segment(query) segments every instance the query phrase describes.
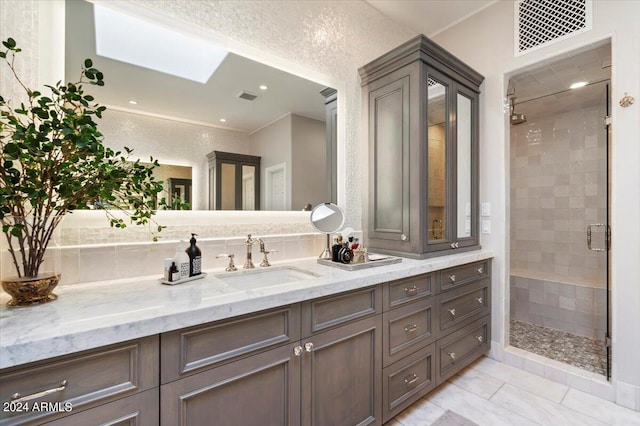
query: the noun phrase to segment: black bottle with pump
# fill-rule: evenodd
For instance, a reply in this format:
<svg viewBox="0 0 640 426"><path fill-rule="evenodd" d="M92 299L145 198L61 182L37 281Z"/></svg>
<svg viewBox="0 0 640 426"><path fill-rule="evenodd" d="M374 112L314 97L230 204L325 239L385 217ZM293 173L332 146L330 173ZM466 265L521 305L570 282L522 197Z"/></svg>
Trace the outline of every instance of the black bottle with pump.
<svg viewBox="0 0 640 426"><path fill-rule="evenodd" d="M196 245L196 241L195 236L198 234L192 233L192 237L190 240L190 246L187 248L186 252L189 257L189 277L201 274L201 251Z"/></svg>

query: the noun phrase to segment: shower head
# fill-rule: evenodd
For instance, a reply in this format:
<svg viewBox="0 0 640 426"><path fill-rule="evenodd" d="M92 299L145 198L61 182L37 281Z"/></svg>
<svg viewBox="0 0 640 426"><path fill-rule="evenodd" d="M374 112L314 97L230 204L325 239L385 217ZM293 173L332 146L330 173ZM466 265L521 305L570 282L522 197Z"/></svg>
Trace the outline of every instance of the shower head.
<svg viewBox="0 0 640 426"><path fill-rule="evenodd" d="M515 112L515 99L517 99L513 96L510 100L511 101L510 110L510 121L511 125L516 125L521 124L527 121L526 116L525 114L519 114Z"/></svg>

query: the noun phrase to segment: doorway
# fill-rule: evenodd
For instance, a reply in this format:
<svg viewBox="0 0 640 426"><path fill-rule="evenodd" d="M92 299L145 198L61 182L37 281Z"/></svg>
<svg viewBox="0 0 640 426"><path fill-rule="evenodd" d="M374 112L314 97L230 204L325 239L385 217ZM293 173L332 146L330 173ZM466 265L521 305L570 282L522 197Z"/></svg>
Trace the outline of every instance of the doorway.
<svg viewBox="0 0 640 426"><path fill-rule="evenodd" d="M610 146L609 93L611 45L608 41L588 49L570 53L511 76L507 95L510 107L510 345L599 374L610 377L610 298L609 261L610 257L609 186L609 152Z"/></svg>

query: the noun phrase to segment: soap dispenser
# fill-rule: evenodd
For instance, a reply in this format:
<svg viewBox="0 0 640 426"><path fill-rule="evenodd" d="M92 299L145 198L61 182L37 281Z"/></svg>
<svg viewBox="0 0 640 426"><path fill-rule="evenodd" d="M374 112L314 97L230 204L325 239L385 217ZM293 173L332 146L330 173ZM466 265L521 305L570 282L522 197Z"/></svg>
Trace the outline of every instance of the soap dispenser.
<svg viewBox="0 0 640 426"><path fill-rule="evenodd" d="M186 243L183 241L181 241L177 248L175 255L174 260L179 271L181 280L189 277L189 257L187 253Z"/></svg>
<svg viewBox="0 0 640 426"><path fill-rule="evenodd" d="M201 274L201 251L196 245L196 241L195 236L198 234L192 233L192 236L190 240L190 245L186 252L189 258L189 277Z"/></svg>

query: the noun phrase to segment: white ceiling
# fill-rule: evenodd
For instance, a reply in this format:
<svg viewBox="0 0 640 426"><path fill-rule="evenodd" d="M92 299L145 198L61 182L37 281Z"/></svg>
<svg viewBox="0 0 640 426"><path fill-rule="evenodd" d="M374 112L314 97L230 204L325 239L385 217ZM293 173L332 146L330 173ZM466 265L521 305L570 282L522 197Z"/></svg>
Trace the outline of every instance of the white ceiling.
<svg viewBox="0 0 640 426"><path fill-rule="evenodd" d="M416 31L430 37L450 27L494 3L499 0L364 0L369 4L393 20Z"/></svg>
<svg viewBox="0 0 640 426"><path fill-rule="evenodd" d="M252 132L290 113L325 121L324 97L320 93L324 86L234 54L230 53L206 84L199 83L96 55L93 13L93 5L82 1L67 1L67 25L65 64L66 81L77 81L84 58L92 58L96 68L103 72L105 79L105 87L85 86L85 90L92 93L101 104L125 110L181 119L247 132ZM253 102L236 97L242 91L247 91L259 96ZM268 90L264 91L259 89L260 84L268 85ZM132 99L138 102L136 106L129 103ZM226 119L225 123L219 122L220 118ZM122 31L134 31L130 27Z"/></svg>

